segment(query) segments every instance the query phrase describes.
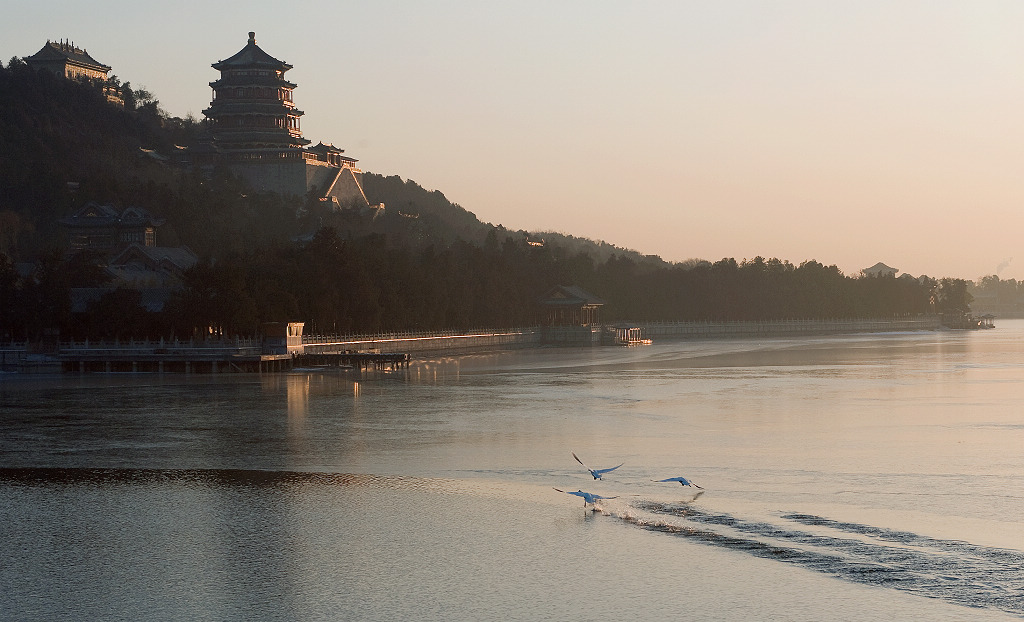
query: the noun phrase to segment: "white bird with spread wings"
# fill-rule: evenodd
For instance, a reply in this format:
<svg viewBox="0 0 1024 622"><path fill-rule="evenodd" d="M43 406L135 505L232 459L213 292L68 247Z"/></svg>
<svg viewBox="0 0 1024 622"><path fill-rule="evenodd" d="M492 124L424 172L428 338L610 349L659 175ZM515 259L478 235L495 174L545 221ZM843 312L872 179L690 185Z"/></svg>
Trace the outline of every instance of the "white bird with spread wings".
<svg viewBox="0 0 1024 622"><path fill-rule="evenodd" d="M622 466L625 463L613 467L602 469L592 469L585 464L574 452L571 452L574 458L589 471L595 480L602 479L604 474L612 471Z"/></svg>
<svg viewBox="0 0 1024 622"><path fill-rule="evenodd" d="M660 482L677 482L684 486L692 486L700 489L704 488L682 476L673 477L661 480L654 480Z"/></svg>
<svg viewBox="0 0 1024 622"><path fill-rule="evenodd" d="M610 499L614 499L618 497L610 497L602 496L579 490L574 492L572 491L564 491L560 489L554 488L554 490L568 494L578 496L584 498L584 507L590 504L595 504L597 500Z"/></svg>

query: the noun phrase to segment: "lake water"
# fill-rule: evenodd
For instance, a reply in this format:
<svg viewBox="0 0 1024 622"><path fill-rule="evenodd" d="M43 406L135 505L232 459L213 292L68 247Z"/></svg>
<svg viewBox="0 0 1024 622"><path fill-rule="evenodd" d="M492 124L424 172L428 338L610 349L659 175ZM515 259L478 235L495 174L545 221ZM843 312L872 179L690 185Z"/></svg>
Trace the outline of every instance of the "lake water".
<svg viewBox="0 0 1024 622"><path fill-rule="evenodd" d="M637 348L539 349L415 362L408 371L370 374L314 370L275 375L72 375L57 377L0 375L0 620L587 620L597 618L651 620L991 620L1024 618L1024 321L1004 320L993 330L764 339L665 341ZM593 468L625 464L597 482L573 459L573 451ZM586 511L582 499L553 489L615 496ZM651 480L686 475L705 490Z"/></svg>

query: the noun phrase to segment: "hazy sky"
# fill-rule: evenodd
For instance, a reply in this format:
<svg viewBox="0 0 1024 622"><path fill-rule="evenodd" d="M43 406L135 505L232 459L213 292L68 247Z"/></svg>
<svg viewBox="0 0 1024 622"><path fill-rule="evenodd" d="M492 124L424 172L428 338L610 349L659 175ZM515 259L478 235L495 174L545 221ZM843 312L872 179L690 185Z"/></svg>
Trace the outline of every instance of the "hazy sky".
<svg viewBox="0 0 1024 622"><path fill-rule="evenodd" d="M144 2L55 0L7 6L0 27L0 59L34 54L47 39L72 39L122 79L152 91L171 115L201 114L211 99L212 64L242 49L251 29L264 51L289 63L305 137L343 147L366 171L411 179L474 212L481 220L513 229L552 230L610 242L669 260L774 257L798 263L812 258L852 274L881 260L907 274L975 278L988 274L1024 280L1024 1L822 1L518 2L246 2Z"/></svg>

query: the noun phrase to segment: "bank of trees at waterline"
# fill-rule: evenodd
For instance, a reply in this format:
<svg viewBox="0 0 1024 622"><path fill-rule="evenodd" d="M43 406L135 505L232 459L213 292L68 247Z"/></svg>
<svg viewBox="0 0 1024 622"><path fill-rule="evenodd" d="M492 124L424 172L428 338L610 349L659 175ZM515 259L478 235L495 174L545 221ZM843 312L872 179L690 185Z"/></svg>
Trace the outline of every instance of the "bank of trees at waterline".
<svg viewBox="0 0 1024 622"><path fill-rule="evenodd" d="M183 287L171 295L160 312L145 311L138 290L114 289L92 302L83 312L73 313L70 298L75 279L102 286L102 272L51 255L29 276L19 277L11 261L0 257L0 333L8 338L34 338L55 327L66 337L113 338L183 336L199 334L252 335L267 321L304 321L311 332L350 333L532 326L540 322L538 299L556 284L576 284L604 299L603 318L642 321L696 321L902 317L933 313L960 314L970 310L966 281L954 279L845 276L836 267L809 260L798 265L774 259L703 261L683 265L642 263L613 256L601 263L584 253L570 254L551 246L534 246L511 237L499 241L494 231L481 246L459 240L446 246L392 247L382 235L343 240L334 229L323 228L307 244L277 243L248 253L203 260L185 274Z"/></svg>

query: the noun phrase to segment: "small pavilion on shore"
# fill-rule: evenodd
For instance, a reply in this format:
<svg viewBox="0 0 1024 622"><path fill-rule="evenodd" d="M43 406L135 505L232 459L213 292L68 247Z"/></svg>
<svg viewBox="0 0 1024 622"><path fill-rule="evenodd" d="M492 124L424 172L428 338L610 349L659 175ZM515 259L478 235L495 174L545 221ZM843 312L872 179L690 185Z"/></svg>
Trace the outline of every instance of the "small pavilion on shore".
<svg viewBox="0 0 1024 622"><path fill-rule="evenodd" d="M541 306L545 311L544 326L571 326L586 327L600 324L600 309L606 302L577 286L570 286L560 285L550 290L540 301Z"/></svg>

